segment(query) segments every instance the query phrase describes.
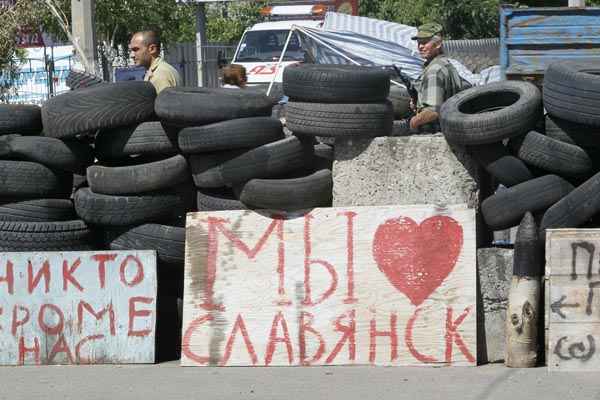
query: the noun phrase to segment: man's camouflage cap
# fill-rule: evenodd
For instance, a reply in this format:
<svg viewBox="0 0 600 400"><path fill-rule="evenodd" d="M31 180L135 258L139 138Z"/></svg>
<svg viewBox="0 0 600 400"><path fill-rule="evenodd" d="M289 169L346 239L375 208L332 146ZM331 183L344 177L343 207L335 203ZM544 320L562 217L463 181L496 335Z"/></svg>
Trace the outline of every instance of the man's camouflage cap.
<svg viewBox="0 0 600 400"><path fill-rule="evenodd" d="M423 39L429 39L436 35L442 34L443 28L440 24L436 23L427 23L418 27L418 31L416 35L412 37L412 40Z"/></svg>

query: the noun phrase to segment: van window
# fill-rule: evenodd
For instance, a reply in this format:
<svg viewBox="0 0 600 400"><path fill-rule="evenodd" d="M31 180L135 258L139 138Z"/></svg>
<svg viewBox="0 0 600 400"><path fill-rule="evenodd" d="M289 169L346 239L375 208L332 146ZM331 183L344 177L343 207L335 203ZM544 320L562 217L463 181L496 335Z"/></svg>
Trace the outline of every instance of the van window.
<svg viewBox="0 0 600 400"><path fill-rule="evenodd" d="M290 31L288 30L266 30L264 31L247 31L243 38L238 53L234 62L269 62L278 61ZM295 31L290 40L284 61L303 61L304 53L301 47L300 38Z"/></svg>

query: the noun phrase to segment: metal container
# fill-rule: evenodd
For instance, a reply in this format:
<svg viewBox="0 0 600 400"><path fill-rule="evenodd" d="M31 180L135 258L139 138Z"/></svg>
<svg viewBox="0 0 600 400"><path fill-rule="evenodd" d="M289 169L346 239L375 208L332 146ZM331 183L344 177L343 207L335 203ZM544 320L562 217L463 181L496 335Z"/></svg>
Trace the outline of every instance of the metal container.
<svg viewBox="0 0 600 400"><path fill-rule="evenodd" d="M502 75L507 79L532 81L537 84L541 84L546 68L550 63L562 60L591 61L600 63L600 8L583 7L579 8L558 7L538 8L514 8L510 6L502 6L500 12L500 60Z"/></svg>

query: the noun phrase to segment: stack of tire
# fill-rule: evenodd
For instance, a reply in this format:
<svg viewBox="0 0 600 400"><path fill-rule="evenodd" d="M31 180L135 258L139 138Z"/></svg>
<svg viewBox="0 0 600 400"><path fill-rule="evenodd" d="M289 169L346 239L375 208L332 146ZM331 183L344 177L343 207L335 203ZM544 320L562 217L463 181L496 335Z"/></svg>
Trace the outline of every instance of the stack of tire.
<svg viewBox="0 0 600 400"><path fill-rule="evenodd" d="M210 211L244 209L264 209L290 211L330 205L332 193L331 170L316 169L319 164L314 152L321 154L322 150L311 140L293 135L285 137L281 122L271 116L274 101L261 94L251 91L227 89L171 88L161 93L156 102L156 111L161 120L172 129L178 129L178 143L182 153L188 157L194 183L197 188L197 203L199 211Z"/></svg>
<svg viewBox="0 0 600 400"><path fill-rule="evenodd" d="M537 87L530 83L513 81L500 82L467 90L448 100L442 107L440 119L442 130L448 142L469 147L473 155L497 182L508 188L497 192L483 201L481 208L484 219L492 230L501 230L516 226L527 211L531 211L538 218L541 237L545 238L545 230L551 228L574 228L590 225L592 218L600 212L600 167L597 156L600 146L600 68L594 65L571 62L560 62L549 65L544 78L543 95ZM542 114L545 107L547 115Z"/></svg>
<svg viewBox="0 0 600 400"><path fill-rule="evenodd" d="M328 141L321 138L337 138L389 136L392 132L394 113L392 105L388 100L390 92L390 73L380 68L349 65L334 65L300 64L287 67L283 74L283 90L290 100L286 106L287 127L297 135L317 136L321 141Z"/></svg>
<svg viewBox="0 0 600 400"><path fill-rule="evenodd" d="M84 221L78 219L70 199L73 187L73 175L84 173L87 166L93 162L93 153L91 147L75 138L64 140L40 136L42 132L42 120L40 107L33 105L0 105L0 183L0 251L54 251L91 250L94 246L93 235Z"/></svg>
<svg viewBox="0 0 600 400"><path fill-rule="evenodd" d="M177 297L181 297L185 232L181 222L186 212L194 210L194 206L185 198L185 181L190 177L186 160L177 153L176 145L167 146L169 139L160 126L154 111L156 92L153 86L146 82L121 82L80 88L50 99L41 109L45 136L65 140L72 140L79 137L94 138L94 148L97 161L82 173L88 177L75 191L73 199L77 215L93 229L98 243L97 248L120 250L157 250L158 272L157 337L158 341L157 355L160 360L171 359L177 356L173 343L177 343L178 331Z"/></svg>

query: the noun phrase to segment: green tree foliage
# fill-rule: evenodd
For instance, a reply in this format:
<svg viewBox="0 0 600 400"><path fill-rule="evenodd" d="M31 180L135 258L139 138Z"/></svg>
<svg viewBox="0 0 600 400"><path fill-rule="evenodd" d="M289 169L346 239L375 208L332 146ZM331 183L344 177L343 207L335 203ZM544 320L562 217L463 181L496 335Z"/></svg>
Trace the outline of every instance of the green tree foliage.
<svg viewBox="0 0 600 400"><path fill-rule="evenodd" d="M365 16L392 21L408 25L415 26L428 22L438 22L444 26L447 37L454 39L498 37L499 9L500 4L510 3L510 1L496 0L360 0L360 13ZM532 7L547 7L568 6L568 0L521 0L513 5L519 7L527 6ZM588 0L587 5L592 6L600 6L600 0Z"/></svg>
<svg viewBox="0 0 600 400"><path fill-rule="evenodd" d="M97 0L95 17L96 29L96 36L99 43L116 48L120 45L126 47L132 34L138 30L155 29L161 32L163 42L170 43L185 40L193 40L195 28L195 21L193 5L178 3L174 0ZM60 38L65 39L64 33L51 14L46 13L43 22L44 30L55 35ZM55 4L64 12L69 21L71 17L71 0L54 0Z"/></svg>
<svg viewBox="0 0 600 400"><path fill-rule="evenodd" d="M13 6L0 7L0 70L4 70L9 65L13 64L18 55L17 42L18 33L20 29L35 29L39 23L40 13L34 6L35 0L16 0Z"/></svg>
<svg viewBox="0 0 600 400"><path fill-rule="evenodd" d="M501 0L385 0L381 1L375 0L361 0L361 14L370 17L397 22L408 25L415 26L429 22L437 22L443 25L447 36L451 38L472 38L493 37L498 35L498 8Z"/></svg>
<svg viewBox="0 0 600 400"><path fill-rule="evenodd" d="M243 1L232 3L218 3L210 6L207 10L207 34L209 42L215 42L227 44L231 44L237 42L241 37L245 29L261 20L260 9L266 4L261 1Z"/></svg>
<svg viewBox="0 0 600 400"><path fill-rule="evenodd" d="M191 3L179 3L175 0L96 0L96 35L99 43L116 48L120 45L126 48L132 33L146 29L154 29L161 32L162 40L165 44L195 40L195 5ZM259 11L262 6L263 1L243 1L239 2L207 4L207 35L210 42L232 43L238 40L245 29L260 19ZM64 34L48 13L43 21L46 30L64 39ZM70 6L71 0L54 0L65 13L70 20Z"/></svg>

